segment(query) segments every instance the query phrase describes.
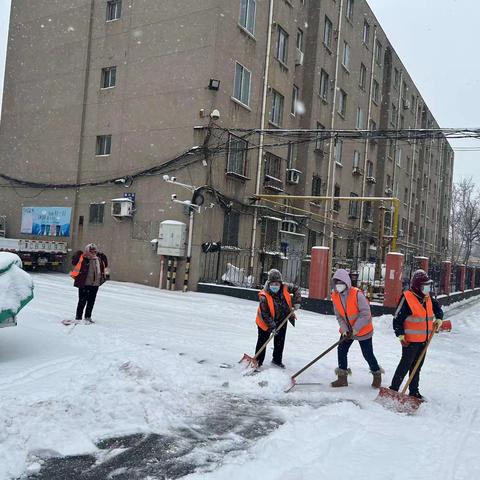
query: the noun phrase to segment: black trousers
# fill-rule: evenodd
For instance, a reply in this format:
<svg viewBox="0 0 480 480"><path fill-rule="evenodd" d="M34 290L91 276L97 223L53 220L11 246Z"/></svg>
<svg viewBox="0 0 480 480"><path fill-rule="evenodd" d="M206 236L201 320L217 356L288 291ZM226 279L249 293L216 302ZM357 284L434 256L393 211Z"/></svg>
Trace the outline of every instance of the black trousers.
<svg viewBox="0 0 480 480"><path fill-rule="evenodd" d="M79 293L79 298L76 313L76 319L80 320L83 316L84 308L85 310L85 318L91 318L93 308L95 303L96 297L99 287L97 286L85 286L78 289Z"/></svg>
<svg viewBox="0 0 480 480"><path fill-rule="evenodd" d="M402 348L402 356L391 382L391 389L398 391L403 380L408 371L410 375L427 342L411 343L407 346ZM411 394L418 393L419 386L420 372L425 359L425 356L424 356L415 375L412 380L409 386L409 391Z"/></svg>
<svg viewBox="0 0 480 480"><path fill-rule="evenodd" d="M282 328L278 330L276 335L273 340L274 344L273 361L277 363L281 363L282 361L283 353L288 322L286 322ZM255 350L255 352L259 352L258 351L268 339L270 335L269 331L265 331L258 327L258 338ZM266 350L265 348L257 358L260 367L263 363L265 358Z"/></svg>
<svg viewBox="0 0 480 480"><path fill-rule="evenodd" d="M372 338L370 338L365 340L359 341L360 346L362 354L364 358L367 362L372 372L377 372L380 368L373 352L373 345ZM338 364L340 369L347 370L348 366L348 351L355 340L344 340L338 347L337 354L338 352Z"/></svg>

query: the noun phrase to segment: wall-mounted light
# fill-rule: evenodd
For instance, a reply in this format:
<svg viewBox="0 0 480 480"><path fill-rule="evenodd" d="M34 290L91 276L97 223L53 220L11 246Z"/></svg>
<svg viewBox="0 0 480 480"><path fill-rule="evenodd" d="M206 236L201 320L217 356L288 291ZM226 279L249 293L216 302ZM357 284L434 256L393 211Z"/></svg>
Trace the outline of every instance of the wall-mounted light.
<svg viewBox="0 0 480 480"><path fill-rule="evenodd" d="M211 90L213 90L218 91L220 86L220 80L214 79L210 79L208 88Z"/></svg>

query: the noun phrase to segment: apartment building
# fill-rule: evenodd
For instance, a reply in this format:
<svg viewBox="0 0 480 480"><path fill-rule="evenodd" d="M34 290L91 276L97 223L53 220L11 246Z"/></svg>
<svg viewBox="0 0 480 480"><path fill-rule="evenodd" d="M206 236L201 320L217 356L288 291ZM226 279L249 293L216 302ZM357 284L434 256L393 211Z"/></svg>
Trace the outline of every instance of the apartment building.
<svg viewBox="0 0 480 480"><path fill-rule="evenodd" d="M158 238L160 222L173 219L192 227L190 287L202 276L202 244L219 241L231 251L250 252L252 270L264 269L288 261L288 252L308 252L312 245L331 244L338 263L374 259L382 238L392 234L392 215L387 201L384 208L377 201L292 201L280 197L276 203L252 200L255 194L379 197L395 196L401 200L399 248L404 252L442 257L447 241L454 153L446 140L322 140L298 142L258 134L254 129L363 130L439 127L417 88L364 0L184 0L173 2L166 0L67 0L60 2L18 0L12 3L3 108L0 129L0 171L10 177L40 184L41 189L0 179L1 214L7 216L7 236L22 237L22 207L62 207L71 209L70 249L75 250L94 240L110 257L114 279L158 285L163 265L152 240ZM163 175L174 175L178 182L199 187L206 200L190 221L189 208L171 201L174 193L180 201L192 199L192 191L164 181ZM112 199L130 201L130 216L112 215ZM178 273L181 279L185 261L180 259Z"/></svg>

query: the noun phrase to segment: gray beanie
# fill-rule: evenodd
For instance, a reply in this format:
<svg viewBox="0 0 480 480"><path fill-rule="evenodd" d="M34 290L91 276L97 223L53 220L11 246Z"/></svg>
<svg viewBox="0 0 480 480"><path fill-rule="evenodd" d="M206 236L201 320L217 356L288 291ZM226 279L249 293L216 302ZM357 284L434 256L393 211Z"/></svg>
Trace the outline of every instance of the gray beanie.
<svg viewBox="0 0 480 480"><path fill-rule="evenodd" d="M282 282L282 275L280 271L276 269L271 269L268 273L268 282Z"/></svg>

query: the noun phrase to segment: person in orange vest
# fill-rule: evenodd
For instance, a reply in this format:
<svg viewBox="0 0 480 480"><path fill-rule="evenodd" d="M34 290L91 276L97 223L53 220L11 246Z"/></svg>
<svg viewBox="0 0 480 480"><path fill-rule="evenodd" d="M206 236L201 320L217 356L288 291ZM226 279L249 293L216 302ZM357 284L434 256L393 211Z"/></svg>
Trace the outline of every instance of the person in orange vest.
<svg viewBox="0 0 480 480"><path fill-rule="evenodd" d="M373 351L373 345L372 341L373 333L372 315L368 301L361 290L352 286L350 277L347 271L343 269L338 269L332 278L332 301L336 317L339 324L342 340L338 347L338 367L335 371L338 379L331 383L331 387L341 387L348 386L347 376L352 373L348 366L348 352L355 339L359 341L362 353L369 366L373 376L372 387L377 388L381 387L383 369L379 365Z"/></svg>
<svg viewBox="0 0 480 480"><path fill-rule="evenodd" d="M72 264L75 266L70 275L74 280L74 286L78 288L79 298L77 306L75 320L78 321L82 320L83 314L85 309L85 323L93 323L91 316L99 287L109 278L108 261L106 255L97 251L97 247L93 242L86 246L84 251L77 251L72 258Z"/></svg>
<svg viewBox="0 0 480 480"><path fill-rule="evenodd" d="M257 353L260 349L269 338L272 333L275 335L274 340L274 347L272 364L281 368L286 368L282 361L285 340L288 322L284 324L282 328L278 329L279 324L285 319L292 309L299 310L301 303L301 293L298 286L283 283L281 271L272 268L268 273L268 277L263 289L259 294L260 303L257 311L256 322L258 329L258 338L255 351ZM265 358L265 350L257 357L258 367L261 367ZM295 319L291 317L289 320L295 326Z"/></svg>
<svg viewBox="0 0 480 480"><path fill-rule="evenodd" d="M443 312L437 300L430 296L432 281L424 270L419 269L413 273L410 284L410 289L404 292L400 300L393 318L393 329L402 346L402 356L391 382L390 389L398 391L403 380L407 373L412 371L422 352L430 335L434 328L438 331L443 322ZM409 386L409 395L424 400L419 391L420 372L425 358L424 356Z"/></svg>

